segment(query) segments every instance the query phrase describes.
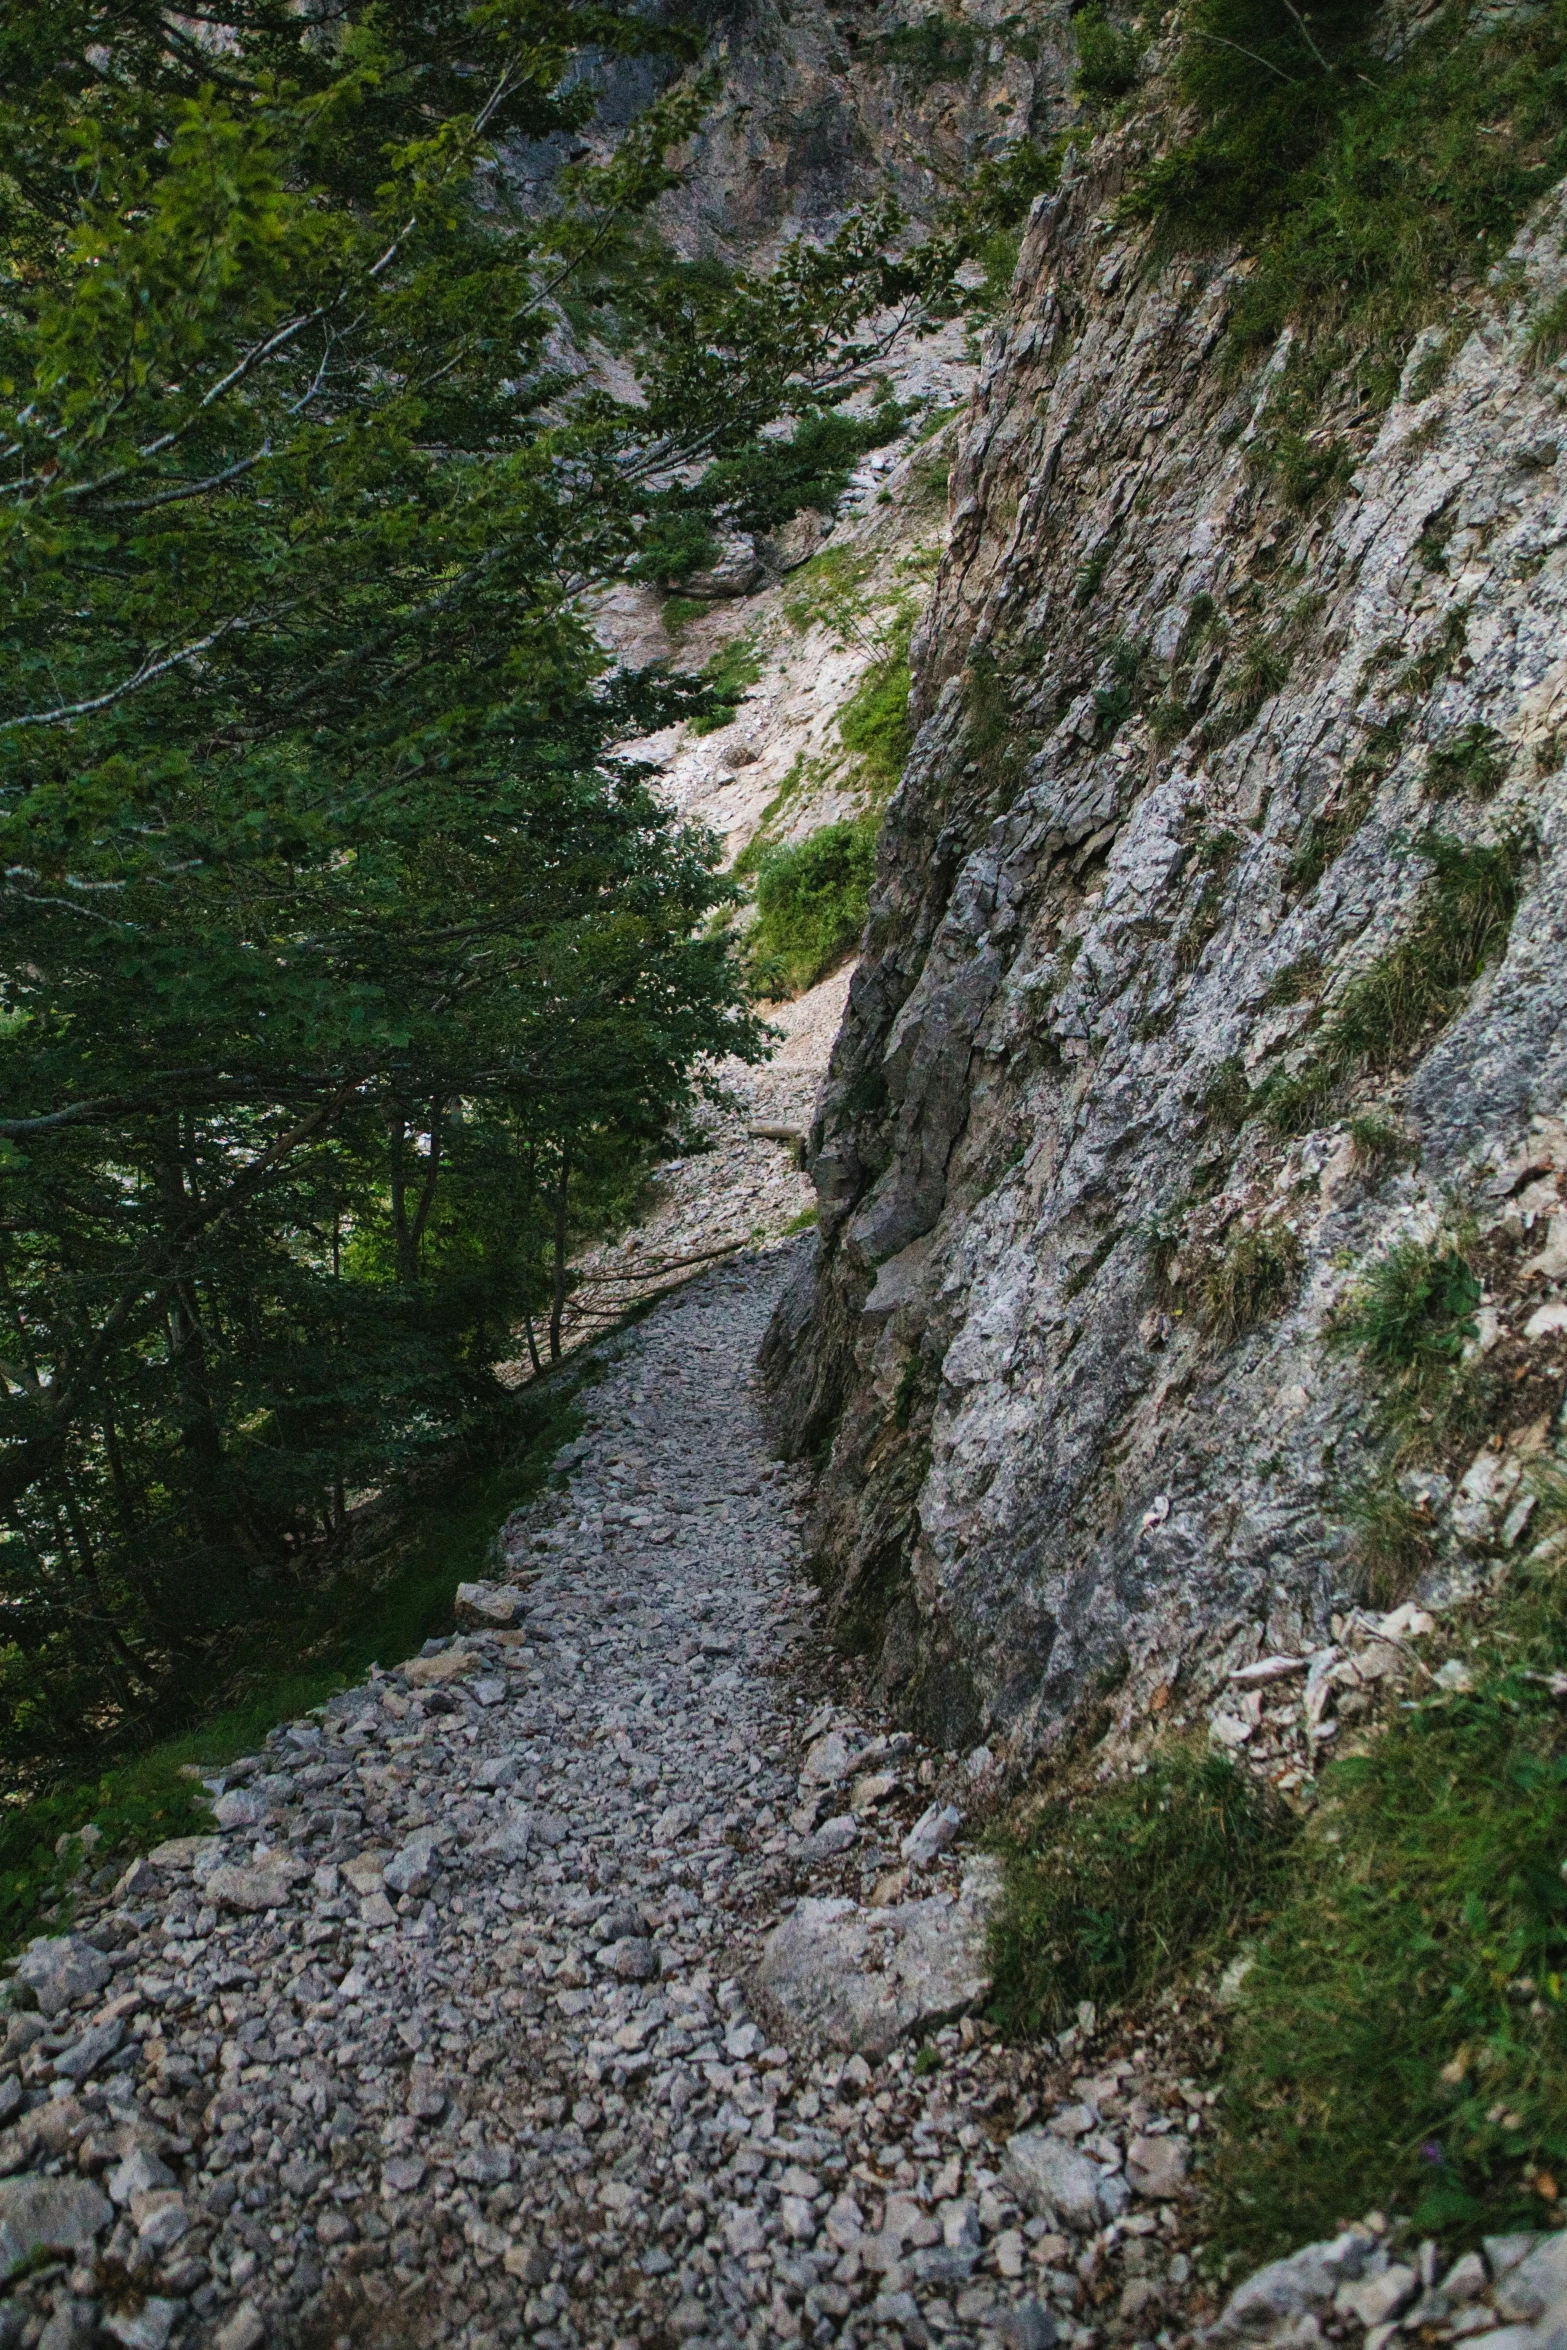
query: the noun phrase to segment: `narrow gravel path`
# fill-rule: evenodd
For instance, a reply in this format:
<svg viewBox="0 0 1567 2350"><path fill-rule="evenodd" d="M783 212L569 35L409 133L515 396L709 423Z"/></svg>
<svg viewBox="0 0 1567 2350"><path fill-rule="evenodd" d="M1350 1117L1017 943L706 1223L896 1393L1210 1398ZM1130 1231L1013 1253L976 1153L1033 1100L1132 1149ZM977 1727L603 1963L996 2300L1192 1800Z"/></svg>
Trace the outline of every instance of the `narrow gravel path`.
<svg viewBox="0 0 1567 2350"><path fill-rule="evenodd" d="M454 1637L280 1730L214 1787L217 1834L160 1848L20 1965L40 2009L11 2016L0 2072L0 2267L45 2244L63 2254L0 2302L0 2349L419 2350L849 2343L1091 2349L1078 2253L1129 2201L1111 2121L1129 2066L1078 2086L1042 2171L1005 2176L1004 2140L1035 2111L1017 2054L994 2048L941 1990L918 2068L906 2004L953 1962L962 1860L906 1836L974 1776L830 1702L801 1564L802 1478L771 1459L756 1396L756 1350L792 1253L777 1250L715 1270L609 1343L563 1483L505 1531L511 1581L468 1602L515 1621ZM855 2055L812 2034L821 2002L870 2001ZM776 1960L786 1935L804 1967L791 1989ZM1093 2160L1071 2147L1094 2117Z"/></svg>

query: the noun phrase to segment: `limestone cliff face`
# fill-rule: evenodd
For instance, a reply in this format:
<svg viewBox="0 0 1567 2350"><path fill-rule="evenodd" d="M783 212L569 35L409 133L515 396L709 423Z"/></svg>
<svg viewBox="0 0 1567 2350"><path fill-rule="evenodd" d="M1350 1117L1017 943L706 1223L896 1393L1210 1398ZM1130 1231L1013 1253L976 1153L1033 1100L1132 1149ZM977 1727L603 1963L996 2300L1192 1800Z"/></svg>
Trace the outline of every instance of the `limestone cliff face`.
<svg viewBox="0 0 1567 2350"><path fill-rule="evenodd" d="M875 1649L884 1683L955 1739L999 1731L1031 1750L1056 1741L1090 1692L1115 1685L1125 1734L1198 1695L1215 1658L1295 1645L1353 1596L1360 1576L1345 1498L1377 1460L1365 1367L1323 1343L1328 1311L1378 1251L1473 1217L1491 1398L1486 1450L1405 1477L1442 1577L1472 1573L1518 1535L1519 1465L1561 1398L1567 1223L1550 1224L1567 1164L1567 910L1563 885L1567 436L1560 365L1531 363L1529 320L1567 284L1560 199L1535 217L1458 335L1421 337L1389 411L1324 414L1318 452L1354 459L1350 482L1302 514L1259 458L1287 347L1241 379L1215 362L1233 281L1223 260L1159 262L1113 221L1120 169L1112 141L1030 221L1007 323L992 336L953 467L951 543L915 647L918 742L887 822L879 884L813 1147L822 1239L813 1279L781 1309L768 1346L783 1427L802 1452L829 1446L816 1537L840 1626ZM1498 844L1518 895L1506 945L1395 1054L1337 1058L1335 1083L1311 1092L1352 979L1432 932L1435 876Z"/></svg>

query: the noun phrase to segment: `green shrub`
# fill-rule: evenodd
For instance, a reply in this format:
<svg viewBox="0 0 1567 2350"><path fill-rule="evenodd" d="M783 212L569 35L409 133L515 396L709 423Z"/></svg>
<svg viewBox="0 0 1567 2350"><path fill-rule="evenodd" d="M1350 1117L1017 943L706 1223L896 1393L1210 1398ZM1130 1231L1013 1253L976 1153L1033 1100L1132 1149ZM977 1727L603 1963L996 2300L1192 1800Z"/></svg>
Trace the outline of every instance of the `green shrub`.
<svg viewBox="0 0 1567 2350"><path fill-rule="evenodd" d="M1133 31L1114 26L1102 6L1091 3L1076 15L1074 25L1078 49L1078 63L1072 84L1077 95L1092 102L1110 102L1133 89L1140 78L1141 43Z"/></svg>
<svg viewBox="0 0 1567 2350"><path fill-rule="evenodd" d="M1261 1942L1233 2032L1215 2179L1221 2240L1258 2255L1327 2233L1369 2197L1411 2215L1414 2230L1459 2239L1552 2223L1555 2185L1567 2160L1567 1894L1567 1756L1544 1676L1567 1665L1567 1604L1559 1564L1525 1569L1495 1624L1468 1653L1474 1693L1432 1698L1394 1714L1369 1750L1324 1771L1316 1819L1293 1853L1283 1906Z"/></svg>
<svg viewBox="0 0 1567 2350"><path fill-rule="evenodd" d="M884 446L901 432L906 412L897 403L885 398L868 416L852 416L837 410L816 411L800 420L789 439L764 438L736 457L722 459L699 484L705 504L745 532L774 531L807 507L829 513L842 494L857 463L868 450Z"/></svg>
<svg viewBox="0 0 1567 2350"><path fill-rule="evenodd" d="M1455 0L1391 61L1372 47L1373 12L1355 0L1324 0L1305 14L1271 0L1194 0L1177 77L1201 127L1147 172L1131 208L1178 240L1205 247L1241 239L1257 257L1232 313L1231 344L1244 351L1269 345L1291 318L1322 328L1365 356L1368 390L1390 399L1413 332L1450 305L1453 286L1474 282L1506 248L1525 212L1567 166L1567 14L1557 0L1537 10L1478 15Z"/></svg>
<svg viewBox="0 0 1567 2350"><path fill-rule="evenodd" d="M1007 1889L992 1932L993 2016L1014 2036L1057 2031L1073 2020L1079 2000L1103 2007L1138 1998L1190 1963L1230 1946L1264 1906L1291 1838L1288 1817L1230 1759L1191 1745L1173 1745L1154 1757L1143 1775L1097 1789L1077 1802L1058 1800L1046 1805L1004 1849Z"/></svg>
<svg viewBox="0 0 1567 2350"><path fill-rule="evenodd" d="M839 735L846 749L859 760L867 783L878 801L895 789L912 745L907 710L911 682L908 658L909 627L902 628L899 641L865 671L838 717Z"/></svg>
<svg viewBox="0 0 1567 2350"><path fill-rule="evenodd" d="M897 26L866 45L874 59L894 69L919 92L942 80L967 80L979 54L980 36L970 22L932 11L910 24Z"/></svg>
<svg viewBox="0 0 1567 2350"><path fill-rule="evenodd" d="M872 817L825 826L796 845L768 850L758 863L756 889L757 919L747 939L747 956L757 985L776 995L806 990L854 950L863 927L875 865L878 824Z"/></svg>
<svg viewBox="0 0 1567 2350"><path fill-rule="evenodd" d="M710 706L690 721L692 735L705 736L731 724L749 688L759 680L763 666L753 636L747 633L728 640L707 662L701 675L710 695Z"/></svg>
<svg viewBox="0 0 1567 2350"><path fill-rule="evenodd" d="M1297 1289L1304 1260L1298 1235L1284 1223L1263 1223L1240 1233L1204 1277L1199 1295L1203 1316L1217 1340L1226 1344L1284 1308Z"/></svg>

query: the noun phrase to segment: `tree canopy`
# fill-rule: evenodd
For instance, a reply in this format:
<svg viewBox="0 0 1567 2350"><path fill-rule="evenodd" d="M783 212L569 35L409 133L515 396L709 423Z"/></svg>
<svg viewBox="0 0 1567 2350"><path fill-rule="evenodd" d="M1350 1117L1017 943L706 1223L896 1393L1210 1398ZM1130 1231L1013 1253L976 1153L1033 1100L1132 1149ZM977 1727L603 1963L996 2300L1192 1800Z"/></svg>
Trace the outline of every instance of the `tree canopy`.
<svg viewBox="0 0 1567 2350"><path fill-rule="evenodd" d="M591 125L603 65L659 45L681 66L687 45L631 6L534 0L219 0L193 13L144 0L16 0L0 26L0 1721L0 1749L22 1764L169 1708L260 1581L296 1571L341 1525L353 1495L485 1416L522 1315L559 1307L559 1237L683 1111L715 1059L762 1049L723 927L715 844L679 825L614 745L701 698L667 675L610 673L581 615L585 590L634 568L676 493L718 468L729 500L781 473L769 425L822 413L931 288L891 209L853 220L823 248L793 247L770 275L680 265L659 246L648 218L710 93L684 72L610 145ZM592 362L595 321L632 365L638 393L616 398ZM564 161L525 204L517 158L542 140Z"/></svg>

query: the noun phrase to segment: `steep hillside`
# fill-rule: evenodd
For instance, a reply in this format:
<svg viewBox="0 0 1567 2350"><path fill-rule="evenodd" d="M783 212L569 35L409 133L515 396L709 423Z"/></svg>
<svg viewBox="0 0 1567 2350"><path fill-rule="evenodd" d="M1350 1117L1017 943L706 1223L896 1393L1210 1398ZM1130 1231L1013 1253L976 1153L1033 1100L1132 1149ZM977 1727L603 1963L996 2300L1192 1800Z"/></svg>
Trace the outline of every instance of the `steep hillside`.
<svg viewBox="0 0 1567 2350"><path fill-rule="evenodd" d="M1530 1519L1525 1462L1553 1444L1567 1358L1562 879L1563 775L1562 200L1539 203L1486 279L1431 301L1399 344L1391 401L1355 355L1324 364L1288 325L1263 356L1226 328L1267 277L1253 250L1202 254L1129 222L1126 203L1169 112L1106 134L1034 210L1012 295L957 445L950 547L914 649L918 744L888 817L868 931L813 1148L823 1236L817 1269L776 1318L768 1356L792 1443L826 1457L815 1544L841 1633L876 1653L883 1683L953 1743L1003 1731L1022 1753L1058 1742L1090 1696L1114 1684L1121 1734L1138 1738L1251 1655L1313 1648L1352 1600L1452 1587L1507 1557Z"/></svg>

